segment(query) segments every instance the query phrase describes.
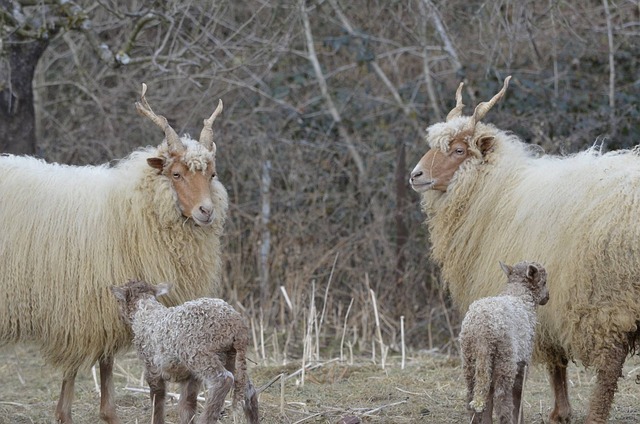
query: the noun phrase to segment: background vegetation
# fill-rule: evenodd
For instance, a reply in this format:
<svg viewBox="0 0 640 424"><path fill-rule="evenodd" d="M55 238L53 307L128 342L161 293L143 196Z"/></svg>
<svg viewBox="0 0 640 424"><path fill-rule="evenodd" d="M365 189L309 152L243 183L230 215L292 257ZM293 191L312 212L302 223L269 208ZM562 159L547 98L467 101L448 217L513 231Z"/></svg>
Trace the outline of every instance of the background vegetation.
<svg viewBox="0 0 640 424"><path fill-rule="evenodd" d="M467 83L464 95L469 114L477 102L491 98L507 75L515 76L505 98L486 119L553 153L570 153L601 140L608 149L629 147L640 141L640 2L636 0L500 0L496 1L440 0L279 0L57 1L1 0L0 89L0 132L5 152L12 146L30 144L45 159L69 164L96 164L122 157L139 146L158 144L163 137L157 128L135 113L133 102L138 98L142 81L149 85L148 100L180 132L196 134L221 97L226 108L215 124L219 177L228 189L231 203L225 241L225 273L221 296L242 307L252 319L259 359L343 354L347 350L379 356L400 349L401 316L408 346L446 351L453 349L459 318L450 307L429 255L429 243L417 197L407 186L408 173L426 149L423 128L442 119L453 106L455 89L462 79ZM32 135L19 135L10 112L28 100L32 86L35 115L19 120L18 130L33 127ZM36 62L32 79L28 64Z"/></svg>

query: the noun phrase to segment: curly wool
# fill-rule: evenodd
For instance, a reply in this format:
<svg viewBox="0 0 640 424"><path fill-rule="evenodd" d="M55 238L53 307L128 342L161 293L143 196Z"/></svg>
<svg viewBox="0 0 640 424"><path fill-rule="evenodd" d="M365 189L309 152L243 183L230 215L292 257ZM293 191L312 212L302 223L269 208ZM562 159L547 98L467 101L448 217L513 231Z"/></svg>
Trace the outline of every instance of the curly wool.
<svg viewBox="0 0 640 424"><path fill-rule="evenodd" d="M160 304L155 298L146 297L137 301L137 308L131 320L131 324L134 335L134 343L140 357L147 365L147 370L158 370L165 379L178 379L186 373L193 374L206 384L211 383L206 376L217 375L216 361L211 361L211 355L223 355L239 346L246 348L249 342L248 327L242 315L221 299L203 298L190 301L178 306L167 308ZM234 404L242 400L247 382L246 372L245 351L240 353L235 376Z"/></svg>
<svg viewBox="0 0 640 424"><path fill-rule="evenodd" d="M529 365L532 356L537 319L536 312L540 300L537 294L525 285L522 272L517 272L509 277L509 282L500 296L482 298L473 302L470 306L462 322L460 340L464 370L474 382L468 387L470 398L470 407L477 412L482 412L487 404L492 380L497 394L512 391L518 369L521 364ZM501 411L505 409L510 413L511 405L497 405ZM500 376L500 382L494 381L496 375Z"/></svg>
<svg viewBox="0 0 640 424"><path fill-rule="evenodd" d="M119 320L116 305L107 291L113 282L136 278L153 282L174 281L174 291L163 301L174 305L198 297L211 295L218 289L221 267L221 237L227 209L227 192L216 178L211 183L215 220L211 226L198 227L180 215L169 180L147 164L148 158L162 155L169 150L165 144L138 150L112 167L107 165L82 167L53 164L29 157L0 156L0 167L3 177L0 181L0 227L4 228L0 242L0 283L3 288L0 295L0 344L27 341L39 344L46 361L64 370L89 366L102 357L111 356L131 343L131 334Z"/></svg>
<svg viewBox="0 0 640 424"><path fill-rule="evenodd" d="M544 263L549 275L550 305L539 312L540 327L536 337L534 359L551 361L559 347L570 357L600 368L608 365L604 355L614 344L627 343L627 333L636 331L640 313L640 230L637 219L640 206L640 158L636 151L628 150L604 154L595 148L566 157L539 156L515 136L498 130L490 124L477 123L474 139L494 136L494 148L483 158L477 153L459 168L445 193L430 191L423 193L422 203L433 244L432 255L441 266L444 279L456 304L465 311L474 300L500 292L499 273L494 264L501 259L511 263L523 257L532 257ZM427 139L430 145L445 150L445 143L458 126L464 126L469 118L461 117L451 122L429 128Z"/></svg>

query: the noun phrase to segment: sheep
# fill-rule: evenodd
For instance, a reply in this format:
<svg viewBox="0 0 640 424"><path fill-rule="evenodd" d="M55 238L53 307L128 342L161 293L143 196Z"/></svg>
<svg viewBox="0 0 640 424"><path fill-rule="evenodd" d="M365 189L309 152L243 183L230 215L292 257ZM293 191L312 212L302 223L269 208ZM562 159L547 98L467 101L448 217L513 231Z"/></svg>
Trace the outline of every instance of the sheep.
<svg viewBox="0 0 640 424"><path fill-rule="evenodd" d="M198 142L187 136L179 137L164 117L154 114L146 99L146 84L142 85L141 101L136 103L137 111L163 129L165 138L159 146L138 149L112 166L72 166L50 163L31 157L4 155L0 157L0 226L3 232L0 242L0 282L4 295L0 296L0 344L31 342L39 346L46 362L62 371L63 381L55 414L57 422L72 423L71 410L75 378L78 371L99 361L101 381L100 417L109 424L120 424L113 399L112 367L115 354L130 346L131 334L122 323L109 290L114 281L125 281L130 278L143 278L150 282L175 281L175 289L164 301L170 305L212 294L218 288L221 270L221 240L228 204L226 190L216 176L212 123L222 110L222 102L205 122Z"/></svg>
<svg viewBox="0 0 640 424"><path fill-rule="evenodd" d="M546 271L540 263L522 261L512 267L500 262L501 267L508 279L506 287L500 295L478 299L471 304L462 322L460 339L463 367L467 388L467 400L472 423L490 422L492 418L492 410L494 399L500 423L512 423L521 422L522 416L520 409L525 370L531 361L535 331L537 322L536 313L537 306L546 304L549 299L549 293L546 283Z"/></svg>
<svg viewBox="0 0 640 424"><path fill-rule="evenodd" d="M172 380L182 383L182 392L178 406L181 424L192 423L196 410L196 396L203 381L208 389L206 404L198 422L202 424L215 422L219 419L226 395L234 383L233 406L244 399L244 410L248 423L258 424L258 411L257 394L246 374L246 351L249 340L249 329L243 317L227 303L221 299L201 298L168 308L158 302L157 297L169 292L169 284L154 286L143 281L131 280L120 288L112 285L111 289L118 303L120 315L126 325L132 329L139 358L144 362L147 381L150 387L151 399L154 405L153 424L164 424L165 380Z"/></svg>
<svg viewBox="0 0 640 424"><path fill-rule="evenodd" d="M554 396L554 406L549 416L551 422L569 422L572 414L567 387L567 366L570 359L596 370L596 383L591 395L587 423L599 423L607 420L626 356L637 348L638 322L640 315L640 230L637 219L640 208L640 157L638 148L606 153L594 148L564 157L540 154L540 149L525 144L517 136L480 121L505 93L510 78L506 78L501 90L490 101L479 103L471 117L462 115L462 84L458 87L455 106L444 122L430 125L426 137L430 148L411 172L409 183L420 194L432 245L431 254L440 269L454 303L463 312L478 298L494 295L499 291L498 273L491 265L499 260L514 261L524 257L533 257L544 264L550 277L550 307L540 309L533 360L547 365Z"/></svg>

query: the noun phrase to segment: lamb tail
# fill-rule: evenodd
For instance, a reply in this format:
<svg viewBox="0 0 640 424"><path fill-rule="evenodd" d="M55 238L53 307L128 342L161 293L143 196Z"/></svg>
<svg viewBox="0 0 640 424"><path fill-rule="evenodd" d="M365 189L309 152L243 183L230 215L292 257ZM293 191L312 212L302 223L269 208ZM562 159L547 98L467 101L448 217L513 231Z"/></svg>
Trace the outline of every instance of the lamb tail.
<svg viewBox="0 0 640 424"><path fill-rule="evenodd" d="M486 406L491 384L491 379L493 368L493 359L488 345L485 344L478 347L476 354L475 381L472 399L469 405L472 409L478 413L483 412Z"/></svg>

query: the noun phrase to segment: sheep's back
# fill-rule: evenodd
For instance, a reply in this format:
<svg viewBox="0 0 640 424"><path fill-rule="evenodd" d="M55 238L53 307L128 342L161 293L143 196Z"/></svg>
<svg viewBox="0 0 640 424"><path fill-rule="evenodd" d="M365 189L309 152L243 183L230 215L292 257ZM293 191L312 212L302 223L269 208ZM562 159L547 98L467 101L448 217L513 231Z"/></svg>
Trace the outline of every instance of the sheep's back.
<svg viewBox="0 0 640 424"><path fill-rule="evenodd" d="M488 343L497 351L512 351L514 362L524 361L529 362L533 348L533 338L537 322L534 306L514 296L498 296L479 299L472 303L462 322L460 336L461 344L471 346Z"/></svg>
<svg viewBox="0 0 640 424"><path fill-rule="evenodd" d="M157 368L165 368L176 362L186 364L193 369L200 369L203 365L200 361L204 358L204 364L210 364L209 355L228 352L238 345L246 347L248 340L248 327L243 317L229 305L221 299L203 298L187 302L182 305L166 308L153 301L141 301L139 309L135 314L132 323L135 344L142 357L151 361Z"/></svg>

